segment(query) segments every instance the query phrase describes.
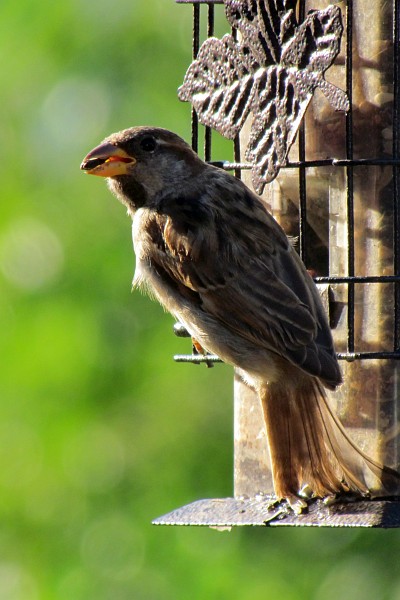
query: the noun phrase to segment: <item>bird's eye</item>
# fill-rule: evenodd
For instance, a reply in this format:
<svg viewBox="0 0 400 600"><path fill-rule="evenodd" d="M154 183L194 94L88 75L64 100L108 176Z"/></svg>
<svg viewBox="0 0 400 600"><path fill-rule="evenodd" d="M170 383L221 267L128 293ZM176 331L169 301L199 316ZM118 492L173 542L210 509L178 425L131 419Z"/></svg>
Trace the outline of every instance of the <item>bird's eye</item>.
<svg viewBox="0 0 400 600"><path fill-rule="evenodd" d="M153 152L156 148L157 144L155 139L153 137L149 136L148 137L144 137L140 142L140 146L144 151L149 152Z"/></svg>

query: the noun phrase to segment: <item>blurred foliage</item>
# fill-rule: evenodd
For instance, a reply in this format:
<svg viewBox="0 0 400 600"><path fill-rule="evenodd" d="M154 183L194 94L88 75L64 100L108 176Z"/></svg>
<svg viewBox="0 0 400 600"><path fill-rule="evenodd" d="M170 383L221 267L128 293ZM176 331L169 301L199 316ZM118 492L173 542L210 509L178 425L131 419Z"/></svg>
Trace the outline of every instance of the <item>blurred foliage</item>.
<svg viewBox="0 0 400 600"><path fill-rule="evenodd" d="M129 220L99 179L84 177L78 165L88 150L113 131L135 124L155 124L174 130L189 140L189 107L177 102L176 91L190 60L191 9L168 0L59 1L3 0L0 7L2 93L0 162L2 191L0 234L0 398L0 599L5 600L181 600L278 598L284 600L353 598L400 599L400 577L397 554L399 532L242 529L223 534L203 528L152 528L150 519L198 498L231 496L232 480L232 371L224 365L209 369L172 363L172 353L188 351L188 341L176 339L171 333L172 321L156 304L129 289L133 268ZM218 139L214 158L229 158L227 144ZM222 33L226 26L222 16L217 24Z"/></svg>

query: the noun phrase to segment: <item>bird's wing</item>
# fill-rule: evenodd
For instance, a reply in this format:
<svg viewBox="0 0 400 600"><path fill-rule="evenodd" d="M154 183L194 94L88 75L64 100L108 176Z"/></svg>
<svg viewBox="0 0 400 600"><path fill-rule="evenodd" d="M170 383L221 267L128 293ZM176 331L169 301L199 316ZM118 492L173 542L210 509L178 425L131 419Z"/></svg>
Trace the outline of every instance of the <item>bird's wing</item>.
<svg viewBox="0 0 400 600"><path fill-rule="evenodd" d="M209 191L191 198L176 195L165 197L152 223L151 247L149 253L152 263L162 276L167 276L172 283L179 288L179 292L235 334L259 346L273 351L309 373L320 377L333 385L339 383L340 376L334 356L331 336L315 286L282 230L265 209L260 199L237 182L229 191L226 180L219 188L214 180L211 198ZM229 219L222 212L217 193L229 193Z"/></svg>

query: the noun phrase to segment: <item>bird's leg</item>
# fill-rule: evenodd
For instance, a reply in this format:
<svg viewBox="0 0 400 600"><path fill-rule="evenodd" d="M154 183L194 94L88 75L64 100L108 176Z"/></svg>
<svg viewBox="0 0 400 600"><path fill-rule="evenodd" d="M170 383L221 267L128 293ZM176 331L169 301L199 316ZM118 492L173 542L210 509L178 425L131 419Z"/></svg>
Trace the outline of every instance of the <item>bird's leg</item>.
<svg viewBox="0 0 400 600"><path fill-rule="evenodd" d="M207 356L207 352L201 345L193 336L192 339L192 345L194 354L199 354L203 356ZM210 361L205 360L205 363L207 367L207 368L211 368L215 365Z"/></svg>
<svg viewBox="0 0 400 600"><path fill-rule="evenodd" d="M197 340L193 337L191 339L194 352L198 354L205 355L206 353L206 351Z"/></svg>

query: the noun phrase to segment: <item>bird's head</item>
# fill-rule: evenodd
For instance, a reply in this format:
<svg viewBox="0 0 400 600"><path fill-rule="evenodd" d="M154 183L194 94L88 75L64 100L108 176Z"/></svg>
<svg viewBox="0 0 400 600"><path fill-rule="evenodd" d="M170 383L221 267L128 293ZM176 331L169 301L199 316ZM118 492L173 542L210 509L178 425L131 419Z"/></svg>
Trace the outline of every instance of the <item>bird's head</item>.
<svg viewBox="0 0 400 600"><path fill-rule="evenodd" d="M81 169L89 174L107 178L110 188L131 212L144 205L151 205L165 188L173 186L179 187L183 182L192 177L205 166L187 143L177 135L167 130L153 127L134 127L111 135L85 157L81 164Z"/></svg>

